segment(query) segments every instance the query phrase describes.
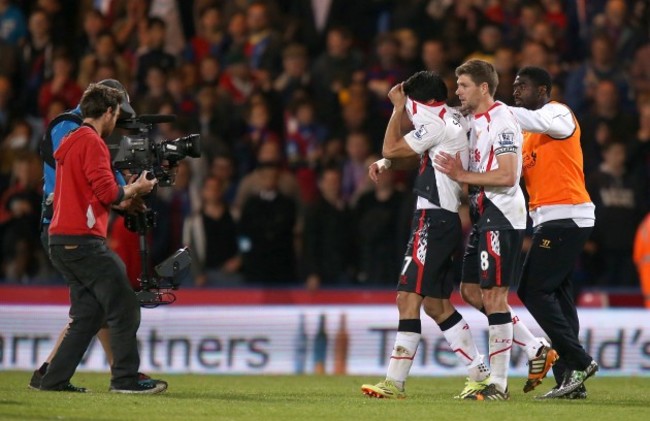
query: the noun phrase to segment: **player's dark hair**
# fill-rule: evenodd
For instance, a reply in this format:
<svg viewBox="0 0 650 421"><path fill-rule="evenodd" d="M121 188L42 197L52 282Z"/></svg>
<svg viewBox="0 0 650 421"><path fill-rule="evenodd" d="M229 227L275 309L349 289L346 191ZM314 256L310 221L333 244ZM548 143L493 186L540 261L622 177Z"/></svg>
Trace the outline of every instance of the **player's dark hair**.
<svg viewBox="0 0 650 421"><path fill-rule="evenodd" d="M442 78L435 71L420 71L408 78L403 84L403 93L413 100L424 103L432 100L439 101L446 101L448 97L447 87Z"/></svg>
<svg viewBox="0 0 650 421"><path fill-rule="evenodd" d="M487 82L489 92L491 96L495 95L498 84L498 75L494 66L490 63L482 60L472 59L457 67L455 73L457 77L464 75L468 75L470 78L477 86Z"/></svg>
<svg viewBox="0 0 650 421"><path fill-rule="evenodd" d="M546 87L546 92L550 97L552 86L552 79L549 73L544 69L539 67L531 66L526 66L517 71L517 76L521 77L523 76L529 78L533 84L537 87L542 86Z"/></svg>
<svg viewBox="0 0 650 421"><path fill-rule="evenodd" d="M120 105L124 98L123 93L116 89L100 84L90 84L84 93L81 100L80 105L81 111L83 118L93 118L93 119L101 117L106 111L109 108L115 112Z"/></svg>

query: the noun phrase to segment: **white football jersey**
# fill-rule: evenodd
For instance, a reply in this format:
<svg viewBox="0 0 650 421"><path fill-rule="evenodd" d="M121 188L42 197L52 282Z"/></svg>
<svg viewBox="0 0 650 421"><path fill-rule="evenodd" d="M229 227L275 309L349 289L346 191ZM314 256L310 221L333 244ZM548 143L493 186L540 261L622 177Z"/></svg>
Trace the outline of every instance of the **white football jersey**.
<svg viewBox="0 0 650 421"><path fill-rule="evenodd" d="M442 102L430 104L424 104L407 98L406 108L409 117L413 123L414 129L403 137L414 152L421 154L420 165L414 189L418 196L417 209L427 209L439 207L457 213L460 203L461 185L444 174L436 170L433 164L433 158L438 152L443 151L453 155L460 153L464 168L468 167L468 122L458 111Z"/></svg>
<svg viewBox="0 0 650 421"><path fill-rule="evenodd" d="M470 149L469 171L482 173L498 168L497 156L503 154L516 154L517 160L517 179L521 178L523 137L521 128L517 120L507 106L498 100L488 111L469 117L470 127L469 145ZM525 199L519 183L512 187L470 186L470 209L473 223L478 225L478 229L485 230L512 229L525 229L527 217Z"/></svg>

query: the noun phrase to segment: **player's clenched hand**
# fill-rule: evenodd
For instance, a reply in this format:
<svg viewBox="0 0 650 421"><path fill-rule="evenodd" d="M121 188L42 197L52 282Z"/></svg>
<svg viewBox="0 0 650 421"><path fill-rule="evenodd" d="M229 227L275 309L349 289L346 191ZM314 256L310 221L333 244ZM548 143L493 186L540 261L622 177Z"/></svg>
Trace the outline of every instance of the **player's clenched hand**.
<svg viewBox="0 0 650 421"><path fill-rule="evenodd" d="M368 173L369 177L373 182L377 183L379 174L386 170L390 168L391 164L390 160L383 158L373 163L369 166Z"/></svg>
<svg viewBox="0 0 650 421"><path fill-rule="evenodd" d="M403 108L406 103L406 96L404 93L402 83L399 83L391 88L388 94L389 99L395 108Z"/></svg>

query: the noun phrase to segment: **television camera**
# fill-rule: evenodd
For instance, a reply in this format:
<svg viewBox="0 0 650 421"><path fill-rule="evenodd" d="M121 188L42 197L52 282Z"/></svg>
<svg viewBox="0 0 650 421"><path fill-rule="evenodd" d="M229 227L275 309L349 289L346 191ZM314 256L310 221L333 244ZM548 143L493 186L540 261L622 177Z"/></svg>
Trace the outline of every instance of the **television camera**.
<svg viewBox="0 0 650 421"><path fill-rule="evenodd" d="M123 129L129 134L121 137L117 145L111 147L114 151L112 162L114 168L118 170L126 170L136 175L148 170L158 181L157 186L164 187L173 186L175 179L175 169L180 161L187 157L200 158L200 135L192 134L171 140L155 141L151 135L154 124L174 122L175 115L141 115L136 117L118 120L116 127ZM125 227L131 231L138 233L142 271L139 279L141 290L135 293L142 307L150 308L173 303L176 299L173 291L178 289L181 279L189 275L191 260L187 247L181 248L154 268L155 274L151 273L149 262L149 248L146 234L157 225L156 214L149 206L149 194L143 198L147 207L146 211L125 214Z"/></svg>
<svg viewBox="0 0 650 421"><path fill-rule="evenodd" d="M133 133L128 136L122 136L116 148L116 153L113 159L114 168L120 170L128 170L134 174L138 174L145 170L150 171L158 180L158 186L167 187L174 184L174 174L172 170L177 166L179 161L187 157L197 158L201 156L200 145L200 135L192 134L172 140L163 140L156 142L151 138L150 134L154 124L174 122L175 115L142 115L133 118L118 120L117 127L125 129Z"/></svg>

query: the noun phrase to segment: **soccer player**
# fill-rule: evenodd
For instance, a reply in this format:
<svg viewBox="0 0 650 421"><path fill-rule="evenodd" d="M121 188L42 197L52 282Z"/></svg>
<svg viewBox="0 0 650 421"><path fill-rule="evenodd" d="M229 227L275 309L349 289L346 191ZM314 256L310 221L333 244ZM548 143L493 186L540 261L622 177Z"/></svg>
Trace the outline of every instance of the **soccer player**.
<svg viewBox="0 0 650 421"><path fill-rule="evenodd" d="M465 301L487 314L489 326L489 363L491 371L490 384L475 393L468 395L465 399L486 400L509 400L508 382L508 368L513 340L513 320L522 328L517 318L513 318L508 303L508 288L517 282L519 276L518 265L526 223L525 197L519 186L522 157L522 138L520 126L506 105L493 99L499 80L494 66L482 60L469 60L456 69L458 87L456 92L461 102L461 110L469 114L470 128L470 149L469 170L465 169L460 155L441 152L435 156L434 162L437 169L452 179L469 185L470 211L473 229L464 255L461 293ZM546 346L526 329L525 345L529 356Z"/></svg>
<svg viewBox="0 0 650 421"><path fill-rule="evenodd" d="M434 169L431 161L439 150L460 155L463 165L467 165L467 123L462 115L445 104L448 88L435 72L423 71L415 74L402 84L395 85L388 94L394 108L385 133L383 148L384 158L370 165L369 176L375 183L382 172L392 168L417 168L419 160L419 169L414 188L418 197L412 224L412 234L405 253L403 266L397 287L397 305L399 313L399 324L385 380L375 385L364 384L361 389L364 394L379 398L406 398L404 385L411 368L421 337L420 308L438 324L450 346L466 366L469 372L468 387L461 393L462 397L485 386L489 371L477 349L468 325L449 300L453 287L453 280L448 276L452 265L452 257L462 238L458 210L460 203L461 185ZM401 122L405 112L415 128L402 137Z"/></svg>
<svg viewBox="0 0 650 421"><path fill-rule="evenodd" d="M565 397L576 398L586 398L586 390L583 383L598 370L598 365L579 343L579 321L574 299L571 277L575 263L591 232L595 222L594 206L585 187L579 124L570 109L565 105L550 100L552 82L548 72L539 67L523 67L517 74L514 84L514 99L516 107L510 107L524 131L523 160L523 174L529 197L529 213L532 219L534 229L532 243L525 260L518 295L527 308L551 340L561 359L553 370L558 385L542 397L549 398Z"/></svg>

